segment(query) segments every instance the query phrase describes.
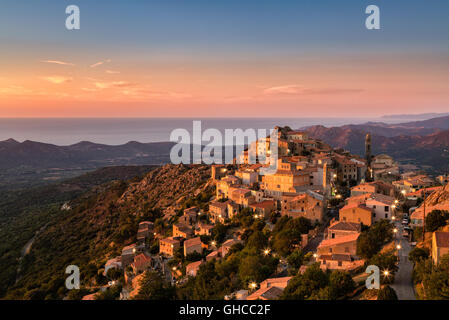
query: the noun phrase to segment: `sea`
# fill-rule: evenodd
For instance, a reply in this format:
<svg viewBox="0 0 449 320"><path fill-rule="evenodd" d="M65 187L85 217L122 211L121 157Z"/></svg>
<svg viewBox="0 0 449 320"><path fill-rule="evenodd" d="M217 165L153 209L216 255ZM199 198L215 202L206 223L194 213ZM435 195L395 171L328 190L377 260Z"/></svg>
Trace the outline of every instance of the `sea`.
<svg viewBox="0 0 449 320"><path fill-rule="evenodd" d="M22 142L28 140L64 146L75 144L82 141L88 141L96 143L111 145L118 145L133 141L144 143L170 141L170 133L176 129L185 129L191 133L193 126L193 121L201 121L202 131L211 128L217 129L224 135L225 129L272 129L276 126L289 126L293 129L300 129L311 125L336 126L351 124L361 124L371 121L376 122L393 123L408 121L406 119L370 118L0 118L0 141L12 139Z"/></svg>

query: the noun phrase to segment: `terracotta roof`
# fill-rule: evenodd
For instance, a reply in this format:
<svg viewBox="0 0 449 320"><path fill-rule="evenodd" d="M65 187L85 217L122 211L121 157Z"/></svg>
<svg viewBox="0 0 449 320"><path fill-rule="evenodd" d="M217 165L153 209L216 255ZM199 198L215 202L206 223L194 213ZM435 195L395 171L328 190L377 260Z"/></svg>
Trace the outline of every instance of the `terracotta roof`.
<svg viewBox="0 0 449 320"><path fill-rule="evenodd" d="M373 211L371 210L373 209L369 208L363 204L353 203L351 203L344 206L344 207L339 210L351 209L358 208L363 209L369 211Z"/></svg>
<svg viewBox="0 0 449 320"><path fill-rule="evenodd" d="M425 188L421 189L417 191L405 194L407 195L405 196L421 196L423 192L427 192L426 193L438 191L444 188L442 187L444 186L437 186L439 187Z"/></svg>
<svg viewBox="0 0 449 320"><path fill-rule="evenodd" d="M184 243L184 247L187 248L192 246L201 245L202 241L201 243L201 238L199 237L195 237L197 238L193 238L185 241Z"/></svg>
<svg viewBox="0 0 449 320"><path fill-rule="evenodd" d="M346 222L342 221L338 221L336 222L327 229L331 230L335 230L350 231L356 231L360 232L361 228L361 227L360 223Z"/></svg>
<svg viewBox="0 0 449 320"><path fill-rule="evenodd" d="M134 257L134 261L133 265L137 268L139 268L152 261L151 257L146 255L147 254L142 253Z"/></svg>
<svg viewBox="0 0 449 320"><path fill-rule="evenodd" d="M361 233L356 233L348 235L340 237L339 237L332 239L328 239L324 240L320 243L318 247L324 247L331 246L343 243L355 241L357 240L360 234Z"/></svg>
<svg viewBox="0 0 449 320"><path fill-rule="evenodd" d="M214 201L209 204L209 206L211 206L216 207L222 209L226 209L228 204L228 202L226 202Z"/></svg>
<svg viewBox="0 0 449 320"><path fill-rule="evenodd" d="M265 287L267 288L262 288L258 290L249 296L248 295L247 300L259 300L257 299L266 300L272 300L277 298L282 294L283 290L277 287Z"/></svg>
<svg viewBox="0 0 449 320"><path fill-rule="evenodd" d="M251 207L262 208L266 209L274 206L274 200L265 200L259 203L254 203L249 206Z"/></svg>
<svg viewBox="0 0 449 320"><path fill-rule="evenodd" d="M350 254L331 254L327 255L320 255L319 258L320 260L333 261L352 261L351 256Z"/></svg>
<svg viewBox="0 0 449 320"><path fill-rule="evenodd" d="M371 196L367 201L371 200L380 202L384 204L388 204L390 205L394 204L395 198L393 197L387 196L382 194L374 193L376 194L372 194Z"/></svg>
<svg viewBox="0 0 449 320"><path fill-rule="evenodd" d="M440 247L449 248L449 232L445 232L438 231L434 232L436 241L437 248L438 247Z"/></svg>
<svg viewBox="0 0 449 320"><path fill-rule="evenodd" d="M204 261L196 261L198 262L193 262L187 265L186 268L186 273L188 273L193 270L198 269L203 262Z"/></svg>
<svg viewBox="0 0 449 320"><path fill-rule="evenodd" d="M167 238L159 240L165 242L172 244L180 243L180 241L172 237L169 237Z"/></svg>

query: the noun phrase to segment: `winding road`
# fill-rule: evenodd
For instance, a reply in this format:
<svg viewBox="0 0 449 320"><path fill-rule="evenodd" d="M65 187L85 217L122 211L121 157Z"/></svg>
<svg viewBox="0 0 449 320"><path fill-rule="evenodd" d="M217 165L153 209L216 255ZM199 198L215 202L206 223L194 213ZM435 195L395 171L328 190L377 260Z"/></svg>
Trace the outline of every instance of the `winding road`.
<svg viewBox="0 0 449 320"><path fill-rule="evenodd" d="M399 251L399 263L398 265L399 269L395 276L395 281L391 286L396 292L399 300L416 300L413 284L412 277L413 267L413 263L409 261L408 256L409 253L412 248L408 240L402 237L403 227L400 223L396 222L396 227L398 231L396 235L396 244L400 243L401 247Z"/></svg>

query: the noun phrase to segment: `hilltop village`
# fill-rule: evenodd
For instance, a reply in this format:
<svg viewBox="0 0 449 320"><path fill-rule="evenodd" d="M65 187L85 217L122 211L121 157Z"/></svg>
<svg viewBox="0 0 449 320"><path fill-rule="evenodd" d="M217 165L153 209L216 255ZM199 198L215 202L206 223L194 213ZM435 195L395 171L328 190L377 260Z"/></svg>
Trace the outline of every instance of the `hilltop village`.
<svg viewBox="0 0 449 320"><path fill-rule="evenodd" d="M320 140L310 139L306 132L278 127L279 155L277 172L270 175L259 175L265 164L248 164L248 150L239 156L241 164L210 166L210 177L194 192L173 205L163 207L161 219L140 221L133 242L124 246L119 256L106 256L103 269L99 270L108 283L82 297L86 300L110 297L117 299L233 299L241 300L302 299L380 299L393 296L403 298L425 297L430 295L425 289L433 285L424 278L412 279L412 269L418 267L421 260L437 265L449 251L449 233L445 228L449 201L448 176L430 177L424 172L406 172L388 154L372 155L370 134L366 136L365 157L354 155L344 150L334 149ZM377 265L382 273L382 287L378 290L366 290L366 265ZM269 150L269 139L263 143L255 141L257 149ZM400 278L408 283L398 283L395 279L398 273L403 273ZM435 220L440 221L430 229L428 224ZM122 198L131 197L125 193Z"/></svg>

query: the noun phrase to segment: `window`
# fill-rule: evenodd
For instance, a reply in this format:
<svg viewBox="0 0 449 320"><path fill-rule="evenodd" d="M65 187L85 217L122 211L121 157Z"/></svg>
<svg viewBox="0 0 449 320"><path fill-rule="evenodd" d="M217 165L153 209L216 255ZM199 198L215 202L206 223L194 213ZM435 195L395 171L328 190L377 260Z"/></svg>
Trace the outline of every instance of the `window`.
<svg viewBox="0 0 449 320"><path fill-rule="evenodd" d="M342 265L342 261L338 261L338 266L341 267Z"/></svg>
<svg viewBox="0 0 449 320"><path fill-rule="evenodd" d="M331 236L332 239L336 238L335 237L335 233L332 233Z"/></svg>
<svg viewBox="0 0 449 320"><path fill-rule="evenodd" d="M386 212L385 216L386 220L388 218L388 214Z"/></svg>
<svg viewBox="0 0 449 320"><path fill-rule="evenodd" d="M329 252L332 253L332 248L329 248Z"/></svg>
<svg viewBox="0 0 449 320"><path fill-rule="evenodd" d="M385 212L389 212L389 206L385 206Z"/></svg>
<svg viewBox="0 0 449 320"><path fill-rule="evenodd" d="M376 209L376 205L373 205L373 209Z"/></svg>
<svg viewBox="0 0 449 320"><path fill-rule="evenodd" d="M349 247L345 247L345 252L348 253L349 253Z"/></svg>

